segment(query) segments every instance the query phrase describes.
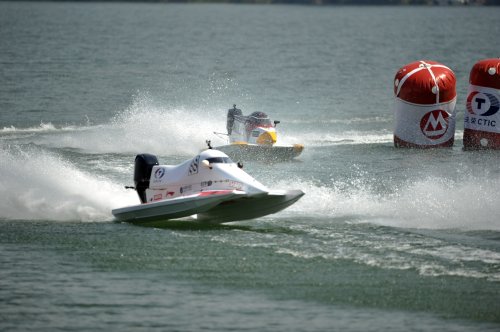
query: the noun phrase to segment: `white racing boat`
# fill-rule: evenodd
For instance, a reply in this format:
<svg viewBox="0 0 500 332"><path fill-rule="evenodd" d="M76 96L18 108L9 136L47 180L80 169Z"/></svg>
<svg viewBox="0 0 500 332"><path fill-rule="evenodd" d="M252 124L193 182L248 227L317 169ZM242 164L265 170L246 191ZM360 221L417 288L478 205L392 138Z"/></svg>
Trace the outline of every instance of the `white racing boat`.
<svg viewBox="0 0 500 332"><path fill-rule="evenodd" d="M221 223L255 218L278 212L293 204L305 194L300 190L271 190L242 170L241 164L236 164L223 152L212 149L207 149L195 157L175 166L165 165L160 165L155 155L141 154L136 156L135 163L134 177L135 187L126 187L136 189L142 204L111 210L117 221L125 221L143 225L160 227L165 226L172 220L188 217L201 221L211 223Z"/></svg>
<svg viewBox="0 0 500 332"><path fill-rule="evenodd" d="M241 110L236 108L233 104L233 108L228 110L226 128L228 133L215 133L216 135L227 137L229 144L215 147L219 150L224 152L235 160L283 161L295 158L301 154L304 148L302 144L284 145L277 144L277 135L276 126L281 122L276 120L272 122L270 118L263 112L254 112L247 116L243 115Z"/></svg>

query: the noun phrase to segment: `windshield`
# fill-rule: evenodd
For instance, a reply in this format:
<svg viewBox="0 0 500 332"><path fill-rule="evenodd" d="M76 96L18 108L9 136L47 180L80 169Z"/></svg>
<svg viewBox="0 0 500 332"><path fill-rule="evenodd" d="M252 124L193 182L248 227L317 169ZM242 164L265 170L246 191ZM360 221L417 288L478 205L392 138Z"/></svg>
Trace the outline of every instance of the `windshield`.
<svg viewBox="0 0 500 332"><path fill-rule="evenodd" d="M207 158L206 160L210 163L224 163L229 164L234 163L230 158L226 157L215 157L213 158Z"/></svg>

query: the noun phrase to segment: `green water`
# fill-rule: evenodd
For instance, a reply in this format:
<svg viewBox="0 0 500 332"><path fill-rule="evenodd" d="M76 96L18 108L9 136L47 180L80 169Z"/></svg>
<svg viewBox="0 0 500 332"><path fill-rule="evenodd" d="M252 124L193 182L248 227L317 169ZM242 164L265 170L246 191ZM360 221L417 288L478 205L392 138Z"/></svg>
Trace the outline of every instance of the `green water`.
<svg viewBox="0 0 500 332"><path fill-rule="evenodd" d="M477 60L498 56L499 8L242 6L236 5L180 5L113 3L42 3L0 2L0 235L0 331L243 331L497 331L500 323L500 165L497 151L466 152L462 150L463 119L469 70ZM246 162L244 170L272 189L301 189L307 194L291 207L272 216L220 226L176 224L164 230L114 222L110 209L139 203L135 193L122 188L132 184L133 162L136 153L155 153L164 164L177 164L195 155L210 138L214 145L225 144L212 131L224 131L226 110L235 103L246 112L263 111L279 121L277 142L305 144L305 150L297 161L273 164ZM434 151L395 150L392 143L393 76L402 65L420 59L438 60L453 69L457 77L458 113L454 148Z"/></svg>

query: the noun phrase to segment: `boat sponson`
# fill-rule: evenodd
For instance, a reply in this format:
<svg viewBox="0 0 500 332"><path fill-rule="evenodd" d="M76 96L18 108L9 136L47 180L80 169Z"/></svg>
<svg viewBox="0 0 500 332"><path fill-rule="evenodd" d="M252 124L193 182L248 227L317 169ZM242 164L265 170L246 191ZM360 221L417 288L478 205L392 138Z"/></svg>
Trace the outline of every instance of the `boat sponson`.
<svg viewBox="0 0 500 332"><path fill-rule="evenodd" d="M218 194L211 194L207 192L185 197L180 197L172 199L126 207L112 210L112 213L118 221L124 221L136 223L140 223L159 220L164 220L175 219L190 216L210 209L225 201L234 199L247 195L241 191L233 190L231 191L225 191Z"/></svg>
<svg viewBox="0 0 500 332"><path fill-rule="evenodd" d="M200 221L208 221L212 223L221 223L242 220L251 219L260 217L278 212L286 208L294 203L304 195L304 192L300 190L288 190L284 191L272 191L264 195L241 197L236 199L228 200L202 213L198 213L197 218Z"/></svg>

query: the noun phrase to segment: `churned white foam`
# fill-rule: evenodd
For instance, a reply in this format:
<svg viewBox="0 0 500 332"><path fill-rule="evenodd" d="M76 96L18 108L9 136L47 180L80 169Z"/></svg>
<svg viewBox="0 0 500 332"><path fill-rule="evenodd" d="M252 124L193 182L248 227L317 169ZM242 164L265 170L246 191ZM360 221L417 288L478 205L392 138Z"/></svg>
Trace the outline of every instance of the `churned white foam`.
<svg viewBox="0 0 500 332"><path fill-rule="evenodd" d="M382 218L378 221L385 225L421 228L455 228L467 230L500 230L500 201L497 193L500 182L500 178L491 178L486 181L474 177L466 178L463 182L459 182L432 177L412 183L408 186L383 199L383 205L387 214L396 218Z"/></svg>
<svg viewBox="0 0 500 332"><path fill-rule="evenodd" d="M8 133L29 132L42 132L57 131L58 129L51 123L45 123L41 122L40 125L27 128L17 128L14 126L4 127L4 128L0 130L0 133Z"/></svg>
<svg viewBox="0 0 500 332"><path fill-rule="evenodd" d="M161 105L156 104L150 97L140 97L126 110L118 114L107 123L96 125L88 125L68 130L72 127L56 128L52 126L52 130L36 137L35 143L57 148L70 148L79 149L88 153L129 153L134 154L144 152L156 154L196 154L201 149L206 147L205 141L214 137L213 131L225 129L225 113L219 110L201 109L174 109ZM14 128L5 130L23 130Z"/></svg>
<svg viewBox="0 0 500 332"><path fill-rule="evenodd" d="M118 115L112 122L108 144L107 152L116 149L116 141L124 143L130 147L130 152L145 151L158 154L196 154L201 149L206 147L205 141L214 137L213 132L225 127L225 113L219 110L207 109L171 109L160 105L156 105L149 99L140 99L127 111Z"/></svg>
<svg viewBox="0 0 500 332"><path fill-rule="evenodd" d="M372 117L351 117L333 118L317 119L319 118L296 119L286 121L287 123L298 124L317 124L318 122L332 124L343 124L347 125L354 124L362 124L366 123L370 124L375 123L392 123L392 118L387 116L376 116Z"/></svg>
<svg viewBox="0 0 500 332"><path fill-rule="evenodd" d="M134 193L124 191L122 186L105 179L96 177L80 170L76 166L61 158L46 152L32 150L14 151L0 150L0 209L0 218L7 219L49 220L66 221L74 220L81 221L100 221L112 219L111 209L132 204L137 204L138 200Z"/></svg>
<svg viewBox="0 0 500 332"><path fill-rule="evenodd" d="M431 177L408 183L399 184L391 193L384 193L376 192L371 186L361 183L339 183L329 186L324 186L308 182L294 181L293 185L288 183L280 183L275 186L281 188L295 188L302 189L306 194L298 202L287 209L287 213L302 214L309 216L338 217L359 222L370 222L388 226L410 228L480 230L500 230L500 203L498 193L500 185L500 178L491 178L487 181L470 178L462 182Z"/></svg>
<svg viewBox="0 0 500 332"><path fill-rule="evenodd" d="M305 145L306 147L325 146L349 145L372 144L392 144L395 135L391 129L369 130L348 130L323 132L299 131L295 131L288 129L279 130L277 144L292 144L299 143ZM455 140L461 140L463 137L463 130L455 130Z"/></svg>
<svg viewBox="0 0 500 332"><path fill-rule="evenodd" d="M393 140L393 133L384 129L385 130L373 131L358 131L352 130L333 133L332 132L322 133L312 133L307 131L301 132L291 132L284 131L279 133L278 138L278 144L290 144L299 143L305 145L306 147L319 146L347 145L360 144L382 144L391 143Z"/></svg>

